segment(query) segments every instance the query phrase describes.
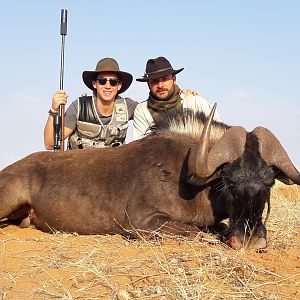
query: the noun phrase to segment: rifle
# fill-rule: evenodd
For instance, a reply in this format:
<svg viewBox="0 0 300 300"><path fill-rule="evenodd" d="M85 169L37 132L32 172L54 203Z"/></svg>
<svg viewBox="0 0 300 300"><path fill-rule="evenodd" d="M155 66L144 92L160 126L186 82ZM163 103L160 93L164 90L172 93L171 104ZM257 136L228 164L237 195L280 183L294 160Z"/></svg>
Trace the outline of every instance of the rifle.
<svg viewBox="0 0 300 300"><path fill-rule="evenodd" d="M59 107L59 111L58 115L54 115L53 117L54 139L54 144L53 148L55 152L59 150L64 151L64 119L65 105L60 105ZM61 13L61 24L60 28L61 40L61 54L60 75L60 90L63 90L63 86L64 66L64 55L65 37L67 33L67 10L62 8Z"/></svg>

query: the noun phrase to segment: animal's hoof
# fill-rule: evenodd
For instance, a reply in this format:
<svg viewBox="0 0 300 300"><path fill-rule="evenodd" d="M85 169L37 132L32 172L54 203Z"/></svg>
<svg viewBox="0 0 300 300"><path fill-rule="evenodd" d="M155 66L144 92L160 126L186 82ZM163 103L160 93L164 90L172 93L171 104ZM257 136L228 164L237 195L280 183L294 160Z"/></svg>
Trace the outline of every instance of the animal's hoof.
<svg viewBox="0 0 300 300"><path fill-rule="evenodd" d="M256 251L258 253L266 253L267 251L267 242L266 238L259 238L255 243L254 247L253 247Z"/></svg>
<svg viewBox="0 0 300 300"><path fill-rule="evenodd" d="M267 251L267 242L266 238L262 237L258 238L252 238L250 241L246 242L243 239L243 242L240 241L237 236L233 235L232 235L228 237L228 239L224 242L232 248L236 250L239 250L243 248L249 250L254 250L259 253L266 253Z"/></svg>

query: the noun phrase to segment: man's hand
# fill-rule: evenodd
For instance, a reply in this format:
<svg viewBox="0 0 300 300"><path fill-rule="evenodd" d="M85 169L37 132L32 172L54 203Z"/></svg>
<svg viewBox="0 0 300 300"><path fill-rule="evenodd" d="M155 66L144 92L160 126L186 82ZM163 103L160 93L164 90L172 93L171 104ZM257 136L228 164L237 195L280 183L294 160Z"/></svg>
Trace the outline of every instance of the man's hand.
<svg viewBox="0 0 300 300"><path fill-rule="evenodd" d="M54 93L52 100L52 104L51 109L53 112L58 112L59 108L60 105L64 105L68 102L67 101L68 96L64 90L58 90L58 91Z"/></svg>
<svg viewBox="0 0 300 300"><path fill-rule="evenodd" d="M192 95L195 96L199 95L198 92L190 89L184 89L180 90L180 92L181 93L186 96Z"/></svg>

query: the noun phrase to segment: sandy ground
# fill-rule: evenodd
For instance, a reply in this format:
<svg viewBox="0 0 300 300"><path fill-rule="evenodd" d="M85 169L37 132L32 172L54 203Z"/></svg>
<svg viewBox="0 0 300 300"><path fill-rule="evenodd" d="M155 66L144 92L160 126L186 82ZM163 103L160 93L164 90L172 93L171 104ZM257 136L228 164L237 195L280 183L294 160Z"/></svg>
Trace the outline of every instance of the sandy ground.
<svg viewBox="0 0 300 300"><path fill-rule="evenodd" d="M242 250L236 251L217 241L213 235L204 234L197 239L190 241L177 237L167 238L157 241L128 241L117 235L102 235L84 236L62 233L50 234L31 228L24 229L14 226L8 226L0 229L0 299L295 299L300 299L300 187L287 187L277 184L272 193L270 219L267 226L269 238L268 253L259 253Z"/></svg>

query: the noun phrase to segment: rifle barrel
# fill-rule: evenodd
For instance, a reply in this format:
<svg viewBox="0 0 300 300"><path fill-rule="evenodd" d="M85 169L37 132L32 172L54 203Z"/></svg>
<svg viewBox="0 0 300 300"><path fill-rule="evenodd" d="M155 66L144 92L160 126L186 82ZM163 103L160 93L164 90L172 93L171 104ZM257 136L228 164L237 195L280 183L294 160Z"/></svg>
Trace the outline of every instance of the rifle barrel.
<svg viewBox="0 0 300 300"><path fill-rule="evenodd" d="M64 55L65 41L65 37L67 34L67 10L62 8L61 13L61 24L60 28L61 40L61 54L60 75L60 90L64 90ZM64 105L60 105L59 110L59 114L61 122L60 127L61 125L60 132L60 150L64 152L64 117L65 107Z"/></svg>

